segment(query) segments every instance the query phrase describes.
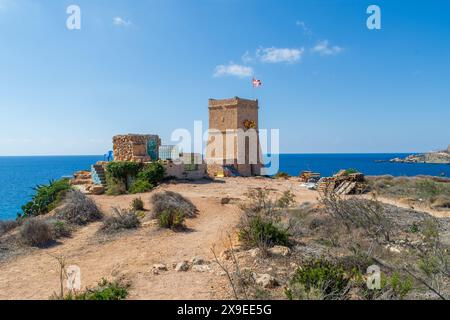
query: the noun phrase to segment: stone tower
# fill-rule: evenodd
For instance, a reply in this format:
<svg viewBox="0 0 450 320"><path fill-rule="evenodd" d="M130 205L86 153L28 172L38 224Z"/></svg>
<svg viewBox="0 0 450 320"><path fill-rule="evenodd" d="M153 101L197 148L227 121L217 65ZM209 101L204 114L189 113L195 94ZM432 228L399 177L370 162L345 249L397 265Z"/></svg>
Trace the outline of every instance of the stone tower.
<svg viewBox="0 0 450 320"><path fill-rule="evenodd" d="M238 174L242 176L248 176L259 175L261 170L261 160L259 139L258 134L259 122L258 115L259 109L258 100L251 100L235 97L230 99L217 100L213 99L209 99L209 136L206 159L208 163L208 173L212 176L225 172ZM222 139L222 143L217 143L217 139ZM223 151L220 152L221 147Z"/></svg>

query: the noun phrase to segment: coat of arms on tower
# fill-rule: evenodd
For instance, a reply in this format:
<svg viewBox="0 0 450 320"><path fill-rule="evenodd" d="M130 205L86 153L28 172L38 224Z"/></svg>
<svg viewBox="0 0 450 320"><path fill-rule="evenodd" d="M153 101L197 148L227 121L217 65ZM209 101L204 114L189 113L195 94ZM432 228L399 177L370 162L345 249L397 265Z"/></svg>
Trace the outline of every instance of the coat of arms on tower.
<svg viewBox="0 0 450 320"><path fill-rule="evenodd" d="M244 124L244 128L247 130L251 129L255 129L256 128L256 124L254 120L245 120L243 124Z"/></svg>

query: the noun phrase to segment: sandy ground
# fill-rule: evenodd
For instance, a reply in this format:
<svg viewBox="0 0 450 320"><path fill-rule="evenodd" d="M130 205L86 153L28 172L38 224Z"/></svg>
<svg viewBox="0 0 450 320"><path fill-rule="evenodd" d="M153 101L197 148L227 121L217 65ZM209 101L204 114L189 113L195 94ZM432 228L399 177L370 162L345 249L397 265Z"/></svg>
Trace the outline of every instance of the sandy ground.
<svg viewBox="0 0 450 320"><path fill-rule="evenodd" d="M146 223L137 231L120 234L112 239L100 238L97 233L100 223L95 223L79 230L69 239L62 240L60 244L48 249L35 249L30 254L17 257L10 261L0 264L0 299L48 299L59 287L59 266L55 256L65 256L68 264L79 265L82 273L82 286L91 286L104 277L109 278L123 276L132 283L129 299L219 299L228 297L228 286L224 276L215 271L210 273L184 272L175 272L172 268L172 264L186 260L190 260L195 256L202 256L209 260L213 260L211 249L214 245L219 254L227 241L227 234L233 231L239 219L239 210L235 204L221 205L221 198L228 197L239 199L245 198L244 193L250 188L262 187L281 191L292 189L295 193L299 202L315 201L317 196L315 192L301 189L296 181L278 181L267 179L252 178L248 179L236 178L208 183L172 184L163 186L154 191L167 190L175 191L192 200L199 210L198 217L187 221L190 231L177 233L165 230L160 230L152 223ZM127 195L118 197L100 196L92 197L107 215L113 206L127 208L134 196ZM155 276L152 271L153 264L164 263L170 270ZM141 195L147 206L152 193Z"/></svg>
<svg viewBox="0 0 450 320"><path fill-rule="evenodd" d="M187 272L177 272L172 269L172 264L200 256L212 261L211 247L215 246L218 253L223 250L228 234L233 232L240 215L237 204L221 205L222 197L245 199L244 193L250 188L266 188L280 193L286 190L294 191L298 203L317 201L318 193L301 188L298 179L278 180L259 178L232 178L214 182L183 183L164 185L151 193L141 195L148 209L152 193L167 190L178 192L193 201L200 211L197 218L189 219L187 223L189 231L176 233L171 231L158 229L152 222L146 222L139 230L120 234L112 238L100 237L97 233L100 223L95 223L80 229L69 239L62 240L60 244L48 249L33 249L31 253L0 264L0 299L48 299L59 287L59 266L54 256L65 256L68 264L79 265L82 273L82 287L93 286L103 277L110 278L122 276L131 282L129 299L221 299L229 297L228 284L225 277L215 268L212 272L200 273L191 271ZM110 213L113 206L127 208L136 196L125 195L115 197L101 196L92 197L106 214ZM152 271L153 264L165 263L169 270L155 275ZM391 204L392 200L380 199ZM450 216L449 212L438 215Z"/></svg>

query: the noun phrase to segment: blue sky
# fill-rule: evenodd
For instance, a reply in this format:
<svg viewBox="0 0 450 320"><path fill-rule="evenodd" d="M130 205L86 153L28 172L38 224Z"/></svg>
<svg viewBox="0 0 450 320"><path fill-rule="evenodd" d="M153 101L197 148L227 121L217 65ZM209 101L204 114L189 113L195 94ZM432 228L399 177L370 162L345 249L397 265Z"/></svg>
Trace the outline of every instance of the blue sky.
<svg viewBox="0 0 450 320"><path fill-rule="evenodd" d="M158 133L167 144L172 130L179 128L193 129L194 120L207 121L207 99L232 97L259 98L261 128L280 128L281 153L398 152L428 151L446 147L450 142L450 2L444 1L284 0L156 0L152 1L92 0L0 0L0 155L102 154L111 147L111 136L123 133ZM82 13L81 30L69 31L66 27L66 8L73 3L79 5ZM382 30L368 30L366 8L372 4L378 4L382 11ZM262 80L263 87L253 92L251 85L252 75Z"/></svg>

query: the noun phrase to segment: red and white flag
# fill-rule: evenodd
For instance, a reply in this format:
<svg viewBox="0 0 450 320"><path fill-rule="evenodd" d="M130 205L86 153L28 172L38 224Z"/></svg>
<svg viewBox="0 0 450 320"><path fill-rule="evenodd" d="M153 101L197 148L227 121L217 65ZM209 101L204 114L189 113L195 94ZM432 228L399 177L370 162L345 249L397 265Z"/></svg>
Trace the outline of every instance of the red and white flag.
<svg viewBox="0 0 450 320"><path fill-rule="evenodd" d="M254 88L256 88L262 86L262 81L254 78L253 79L252 83Z"/></svg>

